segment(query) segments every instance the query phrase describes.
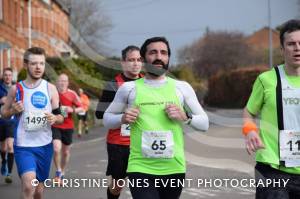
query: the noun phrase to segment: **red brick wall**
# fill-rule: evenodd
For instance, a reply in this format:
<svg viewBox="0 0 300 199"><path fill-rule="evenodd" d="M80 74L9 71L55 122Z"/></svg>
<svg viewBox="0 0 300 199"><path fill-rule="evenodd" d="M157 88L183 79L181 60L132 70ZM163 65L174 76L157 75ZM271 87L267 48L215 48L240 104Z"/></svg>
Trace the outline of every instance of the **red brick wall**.
<svg viewBox="0 0 300 199"><path fill-rule="evenodd" d="M55 50L50 42L50 38L54 38L68 43L69 37L68 16L57 4L52 1L50 6L38 0L32 0L31 4L32 8L31 12L32 16L31 20L33 32L37 32L38 34L36 38L32 37L32 46L38 46L44 48L48 56L61 56ZM5 42L10 44L11 48L11 65L17 69L22 68L22 57L24 52L28 47L28 26L29 22L28 15L28 0L2 0L3 4L3 20L0 20L0 42ZM3 53L3 58L4 66L7 65L7 54L5 50ZM21 5L23 5L23 17L21 17ZM20 27L21 23L23 27Z"/></svg>
<svg viewBox="0 0 300 199"><path fill-rule="evenodd" d="M21 68L22 64L17 55L16 50L17 49L23 49L27 48L28 44L27 43L27 39L20 33L22 32L17 32L18 26L19 28L20 14L20 1L10 0L2 0L3 4L3 19L0 23L0 42L4 42L8 43L11 47L10 52L10 63L11 67L12 67L17 70L17 69ZM0 67L7 67L8 65L8 52L7 50L3 50L3 58L2 63L4 64Z"/></svg>

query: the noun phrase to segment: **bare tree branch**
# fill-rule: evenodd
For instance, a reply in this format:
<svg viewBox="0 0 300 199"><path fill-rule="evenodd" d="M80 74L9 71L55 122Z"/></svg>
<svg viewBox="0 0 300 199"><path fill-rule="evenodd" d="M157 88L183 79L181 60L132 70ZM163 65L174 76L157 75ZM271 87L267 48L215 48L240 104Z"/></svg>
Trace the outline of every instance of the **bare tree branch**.
<svg viewBox="0 0 300 199"><path fill-rule="evenodd" d="M106 45L107 40L106 40L108 32L112 29L112 23L109 16L105 14L105 10L102 4L102 0L58 0L70 9L70 21L72 28L70 28L70 35L72 43L76 45L77 49L81 49L81 41L83 40L93 49L98 53L102 54L106 54L109 52L109 48ZM85 54L80 52L79 52L81 54Z"/></svg>
<svg viewBox="0 0 300 199"><path fill-rule="evenodd" d="M182 48L179 52L179 62L184 63L190 65L197 71L200 76L208 77L214 74L219 70L226 70L230 68L234 68L249 65L255 64L259 59L245 41L245 36L241 33L237 32L211 31L207 30L206 34L201 38L189 46Z"/></svg>

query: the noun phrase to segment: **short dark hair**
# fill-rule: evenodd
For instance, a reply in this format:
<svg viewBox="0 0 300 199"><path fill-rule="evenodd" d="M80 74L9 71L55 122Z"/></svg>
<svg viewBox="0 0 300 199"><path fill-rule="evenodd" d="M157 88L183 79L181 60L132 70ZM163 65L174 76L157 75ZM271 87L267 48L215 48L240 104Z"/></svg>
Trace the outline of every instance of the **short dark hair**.
<svg viewBox="0 0 300 199"><path fill-rule="evenodd" d="M290 20L286 22L282 25L281 24L280 31L280 43L283 48L284 45L284 35L285 33L289 33L300 30L300 20L296 19L291 19L293 20Z"/></svg>
<svg viewBox="0 0 300 199"><path fill-rule="evenodd" d="M29 59L29 56L32 55L44 55L46 58L46 54L44 49L39 47L33 47L28 49L27 49L24 54L24 60L23 58L24 63L28 63Z"/></svg>
<svg viewBox="0 0 300 199"><path fill-rule="evenodd" d="M170 49L168 40L164 37L153 37L148 39L143 43L143 45L141 47L140 53L142 58L146 59L145 58L145 55L147 50L147 46L152 43L157 42L162 42L166 44L167 45L168 53L169 58L171 54L171 50Z"/></svg>
<svg viewBox="0 0 300 199"><path fill-rule="evenodd" d="M3 69L3 74L7 71L9 71L13 73L13 72L12 68L8 67L7 67Z"/></svg>
<svg viewBox="0 0 300 199"><path fill-rule="evenodd" d="M127 54L129 51L135 51L133 50L140 51L140 48L136 46L132 45L130 45L128 46L124 49L122 51L122 60L126 60Z"/></svg>

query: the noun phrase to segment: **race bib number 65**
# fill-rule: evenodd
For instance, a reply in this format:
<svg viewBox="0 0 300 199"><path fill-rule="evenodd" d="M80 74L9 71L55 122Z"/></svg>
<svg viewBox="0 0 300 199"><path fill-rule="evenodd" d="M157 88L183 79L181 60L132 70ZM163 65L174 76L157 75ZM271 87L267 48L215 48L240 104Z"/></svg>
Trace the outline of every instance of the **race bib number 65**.
<svg viewBox="0 0 300 199"><path fill-rule="evenodd" d="M174 148L173 133L170 131L144 131L142 135L142 153L144 157L151 158L173 158L174 156Z"/></svg>
<svg viewBox="0 0 300 199"><path fill-rule="evenodd" d="M24 127L25 131L37 131L42 129L46 127L47 125L47 119L44 113L45 112L37 111L26 111L24 114Z"/></svg>

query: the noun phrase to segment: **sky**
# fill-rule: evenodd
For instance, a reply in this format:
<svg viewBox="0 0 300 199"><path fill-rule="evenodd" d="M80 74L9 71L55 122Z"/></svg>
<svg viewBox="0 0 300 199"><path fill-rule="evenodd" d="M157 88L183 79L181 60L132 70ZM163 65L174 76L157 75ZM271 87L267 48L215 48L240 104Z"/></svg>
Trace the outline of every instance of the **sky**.
<svg viewBox="0 0 300 199"><path fill-rule="evenodd" d="M107 44L111 50L110 54L119 57L122 49L129 45L134 45L141 46L145 39L155 36L165 36L169 41L172 53L171 65L177 63L176 57L178 49L191 43L201 37L205 31L207 27L211 30L239 31L249 35L263 27L268 26L268 0L102 0L104 11L112 20L113 27L107 39ZM300 16L300 10L296 0L271 0L271 25L273 28L290 19L295 18Z"/></svg>

